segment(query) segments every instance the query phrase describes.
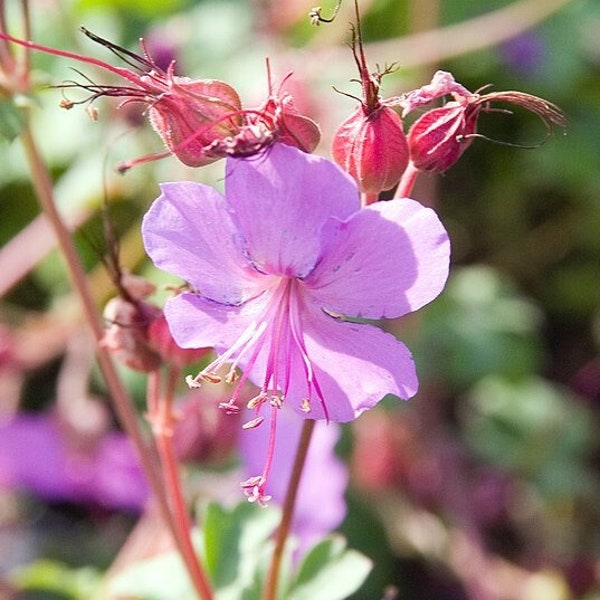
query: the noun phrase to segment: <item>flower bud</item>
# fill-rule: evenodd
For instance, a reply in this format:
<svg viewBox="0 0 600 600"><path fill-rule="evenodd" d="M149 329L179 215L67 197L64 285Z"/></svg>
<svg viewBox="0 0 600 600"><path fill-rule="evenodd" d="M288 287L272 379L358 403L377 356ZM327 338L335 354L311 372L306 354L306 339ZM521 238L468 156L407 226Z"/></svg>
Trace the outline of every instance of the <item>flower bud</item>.
<svg viewBox="0 0 600 600"><path fill-rule="evenodd" d="M468 110L469 106L451 102L442 107L433 109L420 117L413 125L408 134L408 145L410 149L410 158L416 168L425 171L441 173L453 166L468 147L473 139L468 136L475 133L479 108L474 106L472 110Z"/></svg>
<svg viewBox="0 0 600 600"><path fill-rule="evenodd" d="M400 118L392 108L382 105L370 112L361 104L341 125L334 134L332 146L332 155L335 162L353 177L362 193L375 194L390 189L396 185L407 167L409 156L409 149Z"/></svg>
<svg viewBox="0 0 600 600"><path fill-rule="evenodd" d="M144 372L149 372L158 368L162 362L160 355L150 346L148 338L148 325L161 313L158 308L146 302L133 302L118 296L110 300L104 309L103 316L109 325L100 343L106 349L113 354L118 361L132 369Z"/></svg>

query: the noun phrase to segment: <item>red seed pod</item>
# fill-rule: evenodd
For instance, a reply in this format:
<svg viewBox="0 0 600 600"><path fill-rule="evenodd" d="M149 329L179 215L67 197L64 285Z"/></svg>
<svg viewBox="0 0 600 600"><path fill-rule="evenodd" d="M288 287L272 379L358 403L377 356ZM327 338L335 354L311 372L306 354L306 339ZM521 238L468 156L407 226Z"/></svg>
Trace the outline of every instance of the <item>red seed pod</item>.
<svg viewBox="0 0 600 600"><path fill-rule="evenodd" d="M382 102L379 92L382 77L393 70L393 66L374 73L369 73L360 32L360 14L357 1L355 0L355 9L357 24L353 32L352 50L359 72L363 95L360 106L344 121L334 134L332 145L332 154L334 161L354 178L367 203L375 201L381 191L391 189L398 183L408 164L409 153L401 119L387 102Z"/></svg>
<svg viewBox="0 0 600 600"><path fill-rule="evenodd" d="M168 91L160 94L159 99L152 103L148 112L150 122L169 150L183 163L192 167L204 166L222 157L210 152L210 145L215 141L237 134L242 124L241 101L236 91L229 85L219 80L193 80L188 78L173 76L168 72L167 77Z"/></svg>
<svg viewBox="0 0 600 600"><path fill-rule="evenodd" d="M467 148L477 133L477 121L482 111L494 112L493 103L502 102L522 107L538 116L546 128L547 137L551 135L553 126L564 128L566 124L565 115L557 106L541 98L525 93L513 91L485 93L469 93L465 96L459 96L457 92L452 92L458 100L449 102L441 107L430 110L418 119L411 128L408 135L411 159L417 169L433 172L443 172L453 165Z"/></svg>
<svg viewBox="0 0 600 600"><path fill-rule="evenodd" d="M269 100L265 110L273 113L273 118L278 130L278 141L287 145L293 146L305 152L310 153L316 148L320 140L321 133L319 127L313 120L299 112L294 105L293 97L289 94L284 94L278 98Z"/></svg>
<svg viewBox="0 0 600 600"><path fill-rule="evenodd" d="M479 111L479 107L450 102L444 106L430 110L423 115L413 124L408 134L408 145L410 149L410 159L417 169L424 171L441 173L454 165L473 140L471 135L475 133Z"/></svg>
<svg viewBox="0 0 600 600"><path fill-rule="evenodd" d="M361 192L368 194L378 194L395 186L406 169L409 158L409 149L400 118L392 108L382 105L370 112L365 110L361 104L341 125L334 134L332 146L332 157L337 164L354 178Z"/></svg>

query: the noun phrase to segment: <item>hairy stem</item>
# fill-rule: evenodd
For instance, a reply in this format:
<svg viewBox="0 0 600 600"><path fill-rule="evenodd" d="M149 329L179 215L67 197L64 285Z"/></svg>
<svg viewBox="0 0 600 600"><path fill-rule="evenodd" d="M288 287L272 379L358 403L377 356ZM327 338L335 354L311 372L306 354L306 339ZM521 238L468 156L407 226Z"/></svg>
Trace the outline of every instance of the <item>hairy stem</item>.
<svg viewBox="0 0 600 600"><path fill-rule="evenodd" d="M297 494L306 458L316 421L306 419L304 422L288 487L284 503L282 518L275 540L275 546L268 573L263 600L276 600L281 566L285 544L289 534L292 522Z"/></svg>

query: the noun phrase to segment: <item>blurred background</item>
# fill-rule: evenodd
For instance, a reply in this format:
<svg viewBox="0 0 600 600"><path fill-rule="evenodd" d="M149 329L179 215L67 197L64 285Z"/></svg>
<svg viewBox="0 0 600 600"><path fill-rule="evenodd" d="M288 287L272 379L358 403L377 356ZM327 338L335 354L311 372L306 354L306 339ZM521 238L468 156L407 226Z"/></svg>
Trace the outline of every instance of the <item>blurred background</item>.
<svg viewBox="0 0 600 600"><path fill-rule="evenodd" d="M397 69L382 81L384 98L427 84L436 68L448 69L468 89L519 90L545 98L564 109L569 125L540 146L547 132L533 115L520 111L483 113L478 130L489 139L476 139L457 165L442 176L421 176L413 197L437 209L453 240L453 271L444 294L420 313L387 326L412 348L421 378L421 393L408 404L389 398L345 429L337 450L350 469L347 516L340 528L351 546L375 560L375 568L355 599L450 600L600 600L600 447L597 433L600 408L600 6L597 0L362 0L364 46L370 66L396 63ZM93 359L93 349L48 226L41 218L9 102L0 95L0 594L12 599L15 583L38 590L20 593L19 598L88 598L133 529L147 493L131 449L121 435ZM31 39L49 46L76 51L118 64L118 59L80 34L80 25L138 53L140 36L161 66L176 58L178 74L223 79L236 87L246 105L257 106L269 93L264 57L269 56L276 86L291 71L286 87L322 128L323 138L317 152L328 156L332 132L356 105L331 87L360 96L349 40L354 6L345 0L334 23L310 26L307 0L31 0ZM104 201L118 237L123 265L161 285L167 281L146 263L139 235L140 220L162 181L188 179L220 186L223 163L193 171L171 158L138 166L122 177L112 169L119 162L163 149L137 107L101 98L96 121L79 105L68 111L59 108L60 98L85 99L81 91L48 88L72 81L112 82L110 75L62 58L36 52L32 57L37 93L21 100L31 104L34 131L53 175L58 204L71 226L99 308L116 292L98 256L105 250L101 208ZM197 409L189 446L181 450L196 486L218 486L235 460L235 435ZM4 4L9 32L22 37L20 2L7 0ZM143 413L144 377L123 367L122 374ZM322 3L324 17L332 13L335 2Z"/></svg>

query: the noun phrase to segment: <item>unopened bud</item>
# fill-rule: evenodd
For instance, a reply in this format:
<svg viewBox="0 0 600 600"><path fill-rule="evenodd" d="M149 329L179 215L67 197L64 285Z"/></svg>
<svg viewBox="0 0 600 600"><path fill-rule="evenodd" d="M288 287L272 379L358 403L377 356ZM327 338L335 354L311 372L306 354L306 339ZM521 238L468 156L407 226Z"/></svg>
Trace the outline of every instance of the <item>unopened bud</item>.
<svg viewBox="0 0 600 600"><path fill-rule="evenodd" d="M234 135L239 132L242 122L240 98L233 87L224 82L216 80L194 80L184 77L173 76L169 71L166 76L169 91L160 95L151 105L148 114L152 125L170 151L183 163L194 168L208 164L222 157L206 151L212 142Z"/></svg>
<svg viewBox="0 0 600 600"><path fill-rule="evenodd" d="M440 173L445 171L456 163L462 154L468 147L472 140L470 136L476 132L477 119L479 111L477 107L469 111L469 105L451 102L442 107L430 110L420 117L413 125L408 134L408 143L411 159L416 168L423 171L436 172Z"/></svg>
<svg viewBox="0 0 600 600"><path fill-rule="evenodd" d="M373 112L367 113L361 104L342 124L334 134L332 146L332 156L336 163L353 177L362 193L375 194L393 188L399 181L407 166L409 158L408 146L400 118L392 108L382 105Z"/></svg>

